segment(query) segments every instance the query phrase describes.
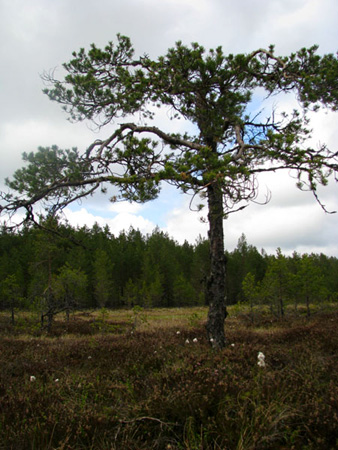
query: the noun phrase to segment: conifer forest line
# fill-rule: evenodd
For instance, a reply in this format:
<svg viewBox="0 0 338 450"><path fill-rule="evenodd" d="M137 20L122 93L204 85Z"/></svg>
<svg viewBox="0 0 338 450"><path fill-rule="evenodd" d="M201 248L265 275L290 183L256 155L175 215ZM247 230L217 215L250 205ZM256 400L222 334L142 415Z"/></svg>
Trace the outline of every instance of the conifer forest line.
<svg viewBox="0 0 338 450"><path fill-rule="evenodd" d="M74 228L54 222L53 227L61 234L52 234L36 227L30 227L14 232L3 229L0 236L0 308L33 308L44 310L52 305L53 311L85 308L158 307L173 307L205 305L204 291L209 269L209 240L199 238L193 246L187 242L180 244L158 229L147 235L143 235L133 227L117 236L111 234L108 227L102 228L96 224L92 227ZM301 255L295 252L292 256L284 256L278 248L275 255L267 255L265 251L248 244L244 234L233 251L226 251L226 288L228 305L245 302L253 305L267 303L276 314L283 315L285 305L291 303L295 305L335 301L338 290L338 259L321 254Z"/></svg>

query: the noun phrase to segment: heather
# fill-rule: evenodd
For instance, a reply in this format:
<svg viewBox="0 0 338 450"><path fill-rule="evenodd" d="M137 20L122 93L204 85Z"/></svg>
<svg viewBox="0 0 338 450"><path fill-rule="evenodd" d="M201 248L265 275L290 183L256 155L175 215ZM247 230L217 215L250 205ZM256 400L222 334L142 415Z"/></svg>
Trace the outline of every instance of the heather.
<svg viewBox="0 0 338 450"><path fill-rule="evenodd" d="M266 307L252 312L248 306L229 307L229 316L226 321L227 347L215 352L207 341L205 330L207 309L203 307L194 308L102 310L79 311L70 315L58 314L49 333L41 327L35 312L18 312L15 325L10 323L8 313L0 313L0 448L8 450L39 449L291 449L335 449L338 443L338 377L337 373L338 313L334 305L318 308L307 318L306 308L287 308L283 318L278 318Z"/></svg>

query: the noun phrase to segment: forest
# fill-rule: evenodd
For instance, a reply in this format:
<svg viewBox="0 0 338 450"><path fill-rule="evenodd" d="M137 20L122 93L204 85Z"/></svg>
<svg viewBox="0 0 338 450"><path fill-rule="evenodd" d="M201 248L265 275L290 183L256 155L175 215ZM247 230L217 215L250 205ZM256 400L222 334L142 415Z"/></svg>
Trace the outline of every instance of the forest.
<svg viewBox="0 0 338 450"><path fill-rule="evenodd" d="M51 233L38 226L28 226L16 231L2 228L0 238L0 304L2 309L11 310L14 324L16 309L36 310L51 320L60 312L68 313L73 310L105 308L111 309L140 307L144 308L200 306L206 305L205 286L209 269L209 241L200 237L193 246L186 241L181 245L158 228L146 235L132 228L114 237L107 226L102 228L96 223L91 229L86 226L74 228L68 224L62 224L55 219L47 225L56 233ZM235 249L225 252L226 266L226 305L248 304L252 311L255 306L268 305L275 316L282 317L287 306L303 306L310 316L310 305L323 304L336 300L338 291L338 259L321 254L299 254L294 252L292 256L284 256L279 248L273 256L247 242L246 236L242 234Z"/></svg>

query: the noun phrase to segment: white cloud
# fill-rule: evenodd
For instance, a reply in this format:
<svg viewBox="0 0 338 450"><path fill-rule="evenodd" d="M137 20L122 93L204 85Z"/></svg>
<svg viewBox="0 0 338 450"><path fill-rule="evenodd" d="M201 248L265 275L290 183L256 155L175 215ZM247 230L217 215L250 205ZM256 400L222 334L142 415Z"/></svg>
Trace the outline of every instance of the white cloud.
<svg viewBox="0 0 338 450"><path fill-rule="evenodd" d="M143 234L147 234L152 232L156 225L147 219L139 215L133 214L129 212L121 212L113 218L102 217L101 215L94 215L85 208L83 207L79 210L74 211L67 207L64 211L64 215L70 224L75 227L85 225L90 228L96 223L102 227L108 226L113 234L116 235L123 231L127 231L131 227L139 230Z"/></svg>
<svg viewBox="0 0 338 450"><path fill-rule="evenodd" d="M133 203L126 201L120 201L122 202L111 203L108 207L109 211L120 214L131 214L135 215L137 213L141 210L142 210L142 205L138 203Z"/></svg>
<svg viewBox="0 0 338 450"><path fill-rule="evenodd" d="M189 208L189 200L183 199L181 207L169 211L166 217L166 226L163 227L166 232L181 244L186 240L193 245L200 234L203 238L207 238L208 224L200 220L205 218L205 211L200 212L191 211Z"/></svg>

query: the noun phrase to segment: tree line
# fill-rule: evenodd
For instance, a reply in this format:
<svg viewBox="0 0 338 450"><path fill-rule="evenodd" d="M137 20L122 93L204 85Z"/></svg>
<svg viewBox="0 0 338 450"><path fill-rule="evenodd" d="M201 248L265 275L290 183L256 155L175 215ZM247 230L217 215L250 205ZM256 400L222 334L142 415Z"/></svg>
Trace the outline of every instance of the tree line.
<svg viewBox="0 0 338 450"><path fill-rule="evenodd" d="M209 241L200 237L194 244L179 243L157 228L150 234L144 235L132 228L114 237L107 226L103 228L96 224L91 229L86 226L74 228L53 219L47 224L49 229L54 229L55 234L36 226L28 226L14 232L3 228L0 235L0 306L12 310L12 321L17 308L32 308L41 311L41 317L50 324L56 313L63 311L67 314L73 309L88 308L155 307L174 307L203 305L207 303L205 292L209 269ZM334 300L338 291L338 259L321 254L302 255L295 253L290 257L284 256L278 248L276 255L269 255L248 244L244 234L233 251L226 251L226 296L228 305L247 301L252 307L258 304L269 304L274 313L283 317L285 305L292 302L296 305L303 303L308 307L313 301Z"/></svg>

